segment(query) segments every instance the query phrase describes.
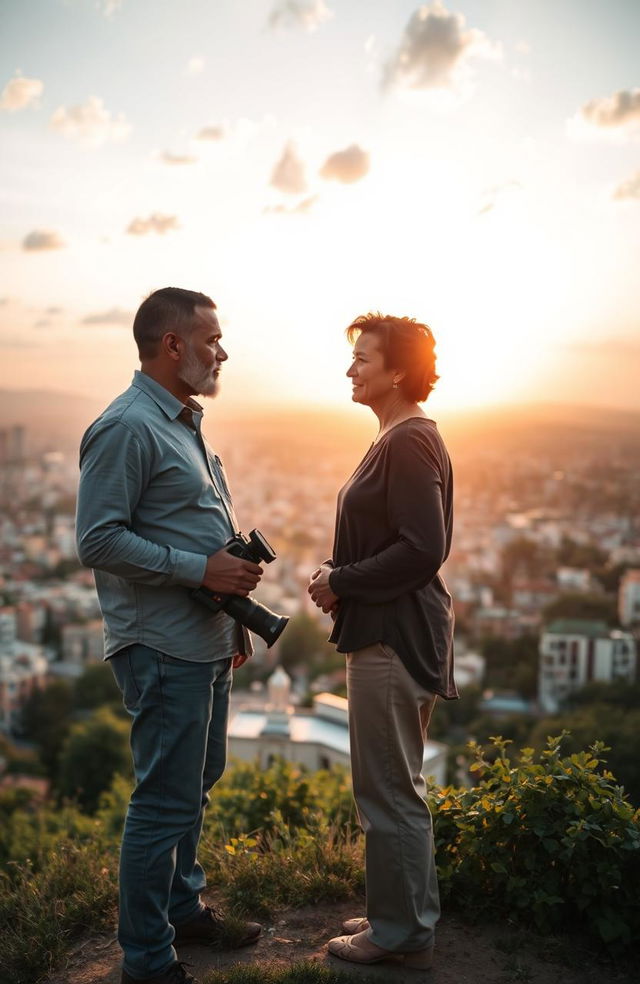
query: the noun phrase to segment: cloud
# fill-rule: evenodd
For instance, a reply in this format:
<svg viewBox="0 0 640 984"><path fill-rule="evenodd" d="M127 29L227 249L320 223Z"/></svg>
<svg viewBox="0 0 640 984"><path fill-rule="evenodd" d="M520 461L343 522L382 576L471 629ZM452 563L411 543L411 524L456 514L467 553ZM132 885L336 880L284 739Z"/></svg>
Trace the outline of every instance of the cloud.
<svg viewBox="0 0 640 984"><path fill-rule="evenodd" d="M448 12L440 0L435 0L431 5L423 5L413 13L407 25L399 47L391 61L386 66L383 80L386 85L396 85L414 89L449 88L454 84L457 72L468 58L475 55L498 57L501 50L499 45L491 44L483 32L476 29L466 29L464 15Z"/></svg>
<svg viewBox="0 0 640 984"><path fill-rule="evenodd" d="M186 67L186 73L191 76L201 74L204 70L206 63L205 58L201 55L194 55L189 60Z"/></svg>
<svg viewBox="0 0 640 984"><path fill-rule="evenodd" d="M159 158L163 163L170 165L190 165L197 162L198 158L194 156L186 154L176 154L166 151L161 154Z"/></svg>
<svg viewBox="0 0 640 984"><path fill-rule="evenodd" d="M333 17L333 12L323 0L279 0L273 8L268 19L269 26L275 29L282 27L289 27L300 28L312 32L322 23Z"/></svg>
<svg viewBox="0 0 640 984"><path fill-rule="evenodd" d="M580 114L583 120L594 126L604 128L616 128L640 124L640 87L632 90L621 90L608 97L594 98L580 108Z"/></svg>
<svg viewBox="0 0 640 984"><path fill-rule="evenodd" d="M175 230L180 228L177 216L173 215L164 215L160 213L153 213L147 218L137 217L132 220L126 230L129 235L143 236L152 233L163 235L169 231Z"/></svg>
<svg viewBox="0 0 640 984"><path fill-rule="evenodd" d="M81 322L84 325L105 325L128 326L132 324L132 313L117 307L114 307L105 311L90 314L84 317Z"/></svg>
<svg viewBox="0 0 640 984"><path fill-rule="evenodd" d="M368 173L370 166L370 154L354 143L344 150L333 153L329 156L320 170L320 176L327 180L334 180L343 183L353 183L361 179Z"/></svg>
<svg viewBox="0 0 640 984"><path fill-rule="evenodd" d="M616 200L640 200L640 171L637 171L632 177L618 185L614 191L612 197Z"/></svg>
<svg viewBox="0 0 640 984"><path fill-rule="evenodd" d="M263 209L264 214L279 214L286 215L305 214L309 213L314 206L318 199L319 195L312 195L303 199L294 206L287 206L283 204L279 204L274 206L268 206Z"/></svg>
<svg viewBox="0 0 640 984"><path fill-rule="evenodd" d="M59 306L50 306L45 309L45 314L52 316L56 316L62 314L64 309Z"/></svg>
<svg viewBox="0 0 640 984"><path fill-rule="evenodd" d="M307 190L307 186L304 163L298 158L293 144L289 143L285 147L280 158L274 167L270 180L270 184L279 190L289 194L300 194Z"/></svg>
<svg viewBox="0 0 640 984"><path fill-rule="evenodd" d="M60 249L65 247L65 243L55 231L45 230L33 230L24 239L22 243L22 249L26 251L30 251L34 252Z"/></svg>
<svg viewBox="0 0 640 984"><path fill-rule="evenodd" d="M41 80L17 75L8 81L0 96L0 108L13 113L31 105L41 96L45 86Z"/></svg>
<svg viewBox="0 0 640 984"><path fill-rule="evenodd" d="M122 140L127 136L131 129L123 114L114 115L104 107L103 99L93 96L88 98L86 102L69 108L61 105L54 113L50 122L52 128L63 135L70 138L77 138L89 145L96 147L101 145L110 140L115 141Z"/></svg>
<svg viewBox="0 0 640 984"><path fill-rule="evenodd" d="M223 126L219 125L209 125L200 129L196 136L196 140L207 141L217 141L223 139L225 135L225 130Z"/></svg>

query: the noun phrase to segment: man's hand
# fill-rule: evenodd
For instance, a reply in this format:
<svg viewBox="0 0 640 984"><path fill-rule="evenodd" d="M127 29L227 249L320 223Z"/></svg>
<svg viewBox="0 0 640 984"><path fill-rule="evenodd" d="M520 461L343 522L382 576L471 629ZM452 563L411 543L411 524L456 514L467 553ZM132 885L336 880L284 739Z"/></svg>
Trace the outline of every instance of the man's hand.
<svg viewBox="0 0 640 984"><path fill-rule="evenodd" d="M312 573L308 591L316 606L322 609L324 613L334 612L339 603L339 599L332 590L329 583L329 576L332 568L327 565L323 565Z"/></svg>
<svg viewBox="0 0 640 984"><path fill-rule="evenodd" d="M247 654L243 653L236 653L232 659L232 668L235 670L242 666L247 660L249 658Z"/></svg>
<svg viewBox="0 0 640 984"><path fill-rule="evenodd" d="M246 596L254 589L260 580L263 570L260 566L229 553L225 547L208 557L202 586L217 593Z"/></svg>

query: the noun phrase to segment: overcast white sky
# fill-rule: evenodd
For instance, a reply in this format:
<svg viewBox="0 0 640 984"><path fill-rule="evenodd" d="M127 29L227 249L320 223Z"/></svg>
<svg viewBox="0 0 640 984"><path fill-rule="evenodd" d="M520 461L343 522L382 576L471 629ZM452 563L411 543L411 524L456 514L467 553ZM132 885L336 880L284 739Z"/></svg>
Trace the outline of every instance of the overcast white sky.
<svg viewBox="0 0 640 984"><path fill-rule="evenodd" d="M640 77L640 5L634 0L464 0L420 6L410 0L180 0L10 0L0 5L0 386L46 388L111 396L127 385L136 360L130 329L133 312L149 290L171 284L209 292L218 305L230 354L223 398L258 407L268 401L348 404L346 323L369 308L414 316L431 324L438 341L440 382L431 402L446 408L535 398L640 408Z"/></svg>

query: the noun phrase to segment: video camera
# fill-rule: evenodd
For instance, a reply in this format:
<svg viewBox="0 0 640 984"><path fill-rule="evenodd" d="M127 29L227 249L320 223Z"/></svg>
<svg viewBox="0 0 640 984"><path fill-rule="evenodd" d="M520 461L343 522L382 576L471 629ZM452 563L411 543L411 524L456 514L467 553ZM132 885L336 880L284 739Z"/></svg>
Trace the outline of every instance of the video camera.
<svg viewBox="0 0 640 984"><path fill-rule="evenodd" d="M213 612L224 611L247 628L263 638L269 648L274 644L284 630L289 620L288 616L279 615L250 597L217 593L201 586L191 593L194 598L205 605ZM256 564L269 563L276 559L276 554L265 538L258 530L254 528L247 537L241 533L236 534L224 545L229 553Z"/></svg>

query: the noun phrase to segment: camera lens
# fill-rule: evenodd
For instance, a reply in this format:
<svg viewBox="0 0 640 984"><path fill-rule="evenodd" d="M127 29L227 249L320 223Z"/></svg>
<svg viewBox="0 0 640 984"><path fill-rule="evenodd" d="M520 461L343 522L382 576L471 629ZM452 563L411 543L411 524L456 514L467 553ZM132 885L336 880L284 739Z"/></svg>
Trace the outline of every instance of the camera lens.
<svg viewBox="0 0 640 984"><path fill-rule="evenodd" d="M265 606L248 597L230 596L223 607L225 611L251 631L263 638L269 649L274 644L284 630L290 619L286 616L282 616L273 612Z"/></svg>

